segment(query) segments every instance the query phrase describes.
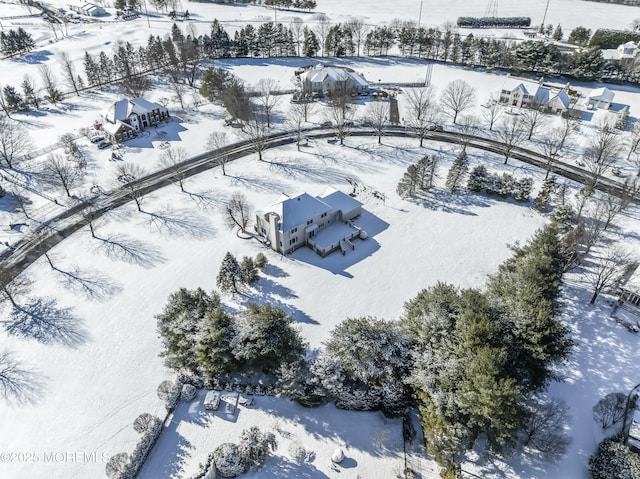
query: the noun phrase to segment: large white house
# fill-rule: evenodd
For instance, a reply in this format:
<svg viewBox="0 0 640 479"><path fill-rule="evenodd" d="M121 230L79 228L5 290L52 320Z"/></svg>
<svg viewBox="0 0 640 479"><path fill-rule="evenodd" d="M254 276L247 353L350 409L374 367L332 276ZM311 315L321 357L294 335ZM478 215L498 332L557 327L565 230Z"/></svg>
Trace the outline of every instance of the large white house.
<svg viewBox="0 0 640 479"><path fill-rule="evenodd" d="M357 237L366 238L366 233L351 221L360 215L362 210L362 203L341 191L330 186L321 196L312 196L307 193L302 193L292 197L282 194L278 201L256 213L256 231L274 251L287 254L302 246L307 246L323 257L334 251L340 250L344 253L355 248L351 240Z"/></svg>
<svg viewBox="0 0 640 479"><path fill-rule="evenodd" d="M303 72L298 74L302 85L302 95L329 95L337 90L346 92L347 94L366 92L369 87L369 83L364 76L348 68L337 67L333 66L316 65L308 68Z"/></svg>
<svg viewBox="0 0 640 479"><path fill-rule="evenodd" d="M113 141L120 142L135 137L137 133L148 127L156 125L161 121L169 117L169 112L164 106L147 100L143 98L136 98L132 99L122 99L114 103L105 110L102 115L103 122L102 129L109 138Z"/></svg>
<svg viewBox="0 0 640 479"><path fill-rule="evenodd" d="M545 84L541 78L538 82L528 80L512 78L508 76L501 89L499 101L504 104L521 108L541 108L546 111L553 113L567 113L571 106L571 99L568 93L569 83L560 88Z"/></svg>

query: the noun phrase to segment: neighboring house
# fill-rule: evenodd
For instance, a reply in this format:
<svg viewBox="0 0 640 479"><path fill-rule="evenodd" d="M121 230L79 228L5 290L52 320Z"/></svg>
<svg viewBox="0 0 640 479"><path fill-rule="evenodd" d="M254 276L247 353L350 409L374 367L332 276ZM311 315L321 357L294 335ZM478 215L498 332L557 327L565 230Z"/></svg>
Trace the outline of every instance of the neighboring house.
<svg viewBox="0 0 640 479"><path fill-rule="evenodd" d="M149 101L143 98L125 99L120 100L111 105L108 109L102 113L103 120L102 128L107 135L113 141L119 142L128 140L144 129L157 124L161 121L169 117L169 113L167 109L161 105Z"/></svg>
<svg viewBox="0 0 640 479"><path fill-rule="evenodd" d="M323 257L339 249L344 253L355 248L350 240L359 237L365 239L367 234L351 221L362 213L362 204L347 194L330 186L323 195L315 197L305 193L292 197L283 193L277 202L256 213L256 232L261 235L272 249L283 254L288 254L302 246L307 246Z"/></svg>
<svg viewBox="0 0 640 479"><path fill-rule="evenodd" d="M351 69L331 66L316 65L308 68L301 73L298 73L302 86L302 95L328 95L336 91L344 91L349 94L353 94L365 92L369 90L369 84L363 75L357 73Z"/></svg>
<svg viewBox="0 0 640 479"><path fill-rule="evenodd" d="M507 77L501 89L499 101L504 104L521 108L528 108L539 107L546 111L553 113L565 113L569 112L571 105L571 99L568 93L569 83L561 88L545 84L541 78L538 82L527 80L523 80Z"/></svg>
<svg viewBox="0 0 640 479"><path fill-rule="evenodd" d="M587 103L587 109L594 109L598 108L603 109L609 109L613 101L615 95L612 91L605 87L604 87L593 90L588 96Z"/></svg>
<svg viewBox="0 0 640 479"><path fill-rule="evenodd" d="M619 45L616 50L620 59L634 59L638 53L638 46L634 41L629 41L629 42Z"/></svg>
<svg viewBox="0 0 640 479"><path fill-rule="evenodd" d="M107 15L107 13L105 9L101 7L91 3L87 3L80 5L70 5L71 10L83 15L94 17L100 16Z"/></svg>

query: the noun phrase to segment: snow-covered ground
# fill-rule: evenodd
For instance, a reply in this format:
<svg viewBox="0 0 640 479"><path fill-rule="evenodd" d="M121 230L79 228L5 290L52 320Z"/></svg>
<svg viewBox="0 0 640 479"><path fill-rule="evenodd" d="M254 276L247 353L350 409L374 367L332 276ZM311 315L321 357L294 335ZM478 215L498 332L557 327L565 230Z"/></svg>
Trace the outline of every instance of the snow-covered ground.
<svg viewBox="0 0 640 479"><path fill-rule="evenodd" d="M97 240L84 230L68 238L51 252L55 270L42 258L26 272L35 282L31 298L23 297L21 303L65 322L58 336L17 338L0 331L0 350L9 350L35 371L36 403L23 406L0 404L0 449L17 455L0 456L0 478L103 478L105 457L133 449L138 436L131 424L140 413L165 414L154 390L170 374L160 359L154 318L169 294L180 287L212 289L222 256L229 250L237 256L266 252L271 263L250 298L224 298L232 310L249 300L267 301L285 308L296 320L311 347L318 347L337 323L347 317L368 314L390 319L399 317L403 304L423 288L444 280L465 287L482 287L485 279L510 253L507 244L525 240L547 220L525 206L482 196L436 193L424 205L401 200L395 194L395 185L406 167L428 152L442 155L442 176L456 151L454 146L428 142L421 150L416 140L372 139L347 138L344 148L316 140L299 152L292 146L266 152L264 163L251 156L228 164L226 177L217 169L187 180L187 195L172 185L147 197L139 214L131 204L112 212L96 223ZM237 423L213 419L193 425L190 416L198 403L181 405L143 474L148 478L185 477L220 441L236 441L245 424L280 425L316 452L316 460L288 475L287 442L283 435L278 453L255 477L330 477L325 456L339 443L358 464L338 477L388 477L395 469L401 427L376 415L347 413L328 407L317 410L301 409L283 400L261 398L251 410L240 410ZM607 392L626 391L637 382L638 337L608 318L611 310L603 297L594 308L587 305L590 293L579 271L567 275L563 298L563 319L571 328L577 349L563 373L566 382L552 385L550 395L566 399L571 408L571 445L566 458L557 465L509 463L464 466L486 477L506 478L547 477L586 479L586 463L600 437L591 417L591 406ZM367 213L361 216L370 238L355 242L356 250L344 257L336 253L323 260L304 248L284 258L253 241L241 240L224 228L219 205L235 191L243 191L257 209L275 201L281 192L320 194L328 184L350 191L349 179L367 187L359 197ZM5 20L1 17L17 15L22 7L0 3L0 18L5 27L22 23L44 47L24 58L2 61L0 84L19 84L26 72L36 77L38 63L58 68L55 52L64 51L79 61L86 50L95 53L121 39L144 43L149 34L168 34L172 23L154 17L148 29L145 18L125 23L69 25L70 37L48 45L52 31L38 19ZM161 142L183 147L191 156L204 151L207 133L223 129L223 110L209 104L179 112L174 99L168 98L174 120L129 143L120 151L125 162L136 162L149 171L157 168ZM75 133L93 123L99 112L121 96L115 92L87 92L37 114L15 115L29 130L37 148L47 149L64 133ZM623 28L640 15L637 8L574 0L557 0L550 3L547 23L575 26ZM344 2L318 0L318 10L338 21L361 16L378 25L394 18L416 19L420 1L385 3L352 2L344 14ZM421 81L425 74L424 62L392 58L325 61L352 66L373 82L400 83ZM312 61L307 59L244 59L216 62L252 85L261 77L275 78L287 89L294 69ZM233 24L270 19L274 12L260 7L188 3L195 27L204 31L214 16ZM477 89L479 104L501 87L505 75L434 65L432 83L440 92L449 81L462 77ZM449 2L423 2L422 24L437 25L461 15L484 15L485 5L457 0ZM81 144L90 154L89 179L76 193L82 196L93 183L109 190L116 162L108 162L109 154L82 140ZM534 23L541 20L543 2L500 1L499 15L531 15ZM620 221L619 230L629 248L640 254L638 211L634 209ZM640 111L638 88L609 86L616 94L616 103L630 104L632 118ZM598 111L569 146L566 161L576 161L591 128L605 112ZM30 195L32 216L43 220L62 208L43 198ZM24 219L6 197L0 200L0 225ZM539 185L542 173L515 161L504 168L517 176L531 175ZM503 168L500 158L471 150L472 162L486 162L495 170ZM388 428L388 455L379 455L375 432ZM170 96L158 81L148 96L153 101ZM288 104L286 97L277 108L278 128L282 128ZM295 15L314 21L315 14L278 12L279 21ZM13 242L21 235L1 229L0 240ZM369 193L374 189L388 195L384 204ZM59 191L47 191L65 205L71 204ZM229 141L240 139L238 130L226 128ZM166 464L162 450L179 462ZM621 164L624 173L632 174L632 165ZM323 121L320 106L312 121ZM585 93L596 85L578 85ZM17 453L31 453L32 462Z"/></svg>

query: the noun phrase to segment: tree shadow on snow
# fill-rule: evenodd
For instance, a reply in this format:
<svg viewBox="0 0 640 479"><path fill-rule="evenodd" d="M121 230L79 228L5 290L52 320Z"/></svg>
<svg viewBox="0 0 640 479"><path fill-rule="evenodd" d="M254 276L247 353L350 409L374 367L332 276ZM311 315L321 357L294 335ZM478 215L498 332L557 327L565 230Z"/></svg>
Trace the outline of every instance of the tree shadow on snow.
<svg viewBox="0 0 640 479"><path fill-rule="evenodd" d="M269 162L269 169L277 174L281 174L286 176L293 180L325 184L342 183L346 182L349 175L340 170L322 165L315 165L311 163L304 162L300 159L295 159L292 161L279 161Z"/></svg>
<svg viewBox="0 0 640 479"><path fill-rule="evenodd" d="M263 272L265 275L270 276L275 278L279 278L288 277L289 275L288 273L279 267L275 265L271 264L267 264Z"/></svg>
<svg viewBox="0 0 640 479"><path fill-rule="evenodd" d="M54 266L53 270L62 276L61 280L65 288L82 295L88 300L99 302L105 301L121 291L122 287L118 284L110 280L108 276L104 275L98 271L89 269L83 270L77 267L71 268L67 271Z"/></svg>
<svg viewBox="0 0 640 479"><path fill-rule="evenodd" d="M235 176L227 173L227 177L231 180L231 185L239 187L246 188L247 190L264 193L269 193L282 192L283 186L281 182L276 182L264 175L257 175L245 174L242 176Z"/></svg>
<svg viewBox="0 0 640 479"><path fill-rule="evenodd" d="M438 189L434 189L424 194L421 194L410 200L417 204L434 211L473 216L478 215L470 210L471 207L489 207L490 204L477 195L462 193L452 193Z"/></svg>
<svg viewBox="0 0 640 479"><path fill-rule="evenodd" d="M184 210L179 210L175 211L170 208L166 208L158 212L143 211L148 217L148 225L159 233L182 238L189 238L202 239L214 236L214 230L205 218L190 211Z"/></svg>
<svg viewBox="0 0 640 479"><path fill-rule="evenodd" d="M103 250L106 256L110 259L121 261L131 264L138 265L144 268L151 268L166 261L166 260L159 251L147 243L120 235L113 235L105 238L99 237L95 237L101 242L99 248Z"/></svg>
<svg viewBox="0 0 640 479"><path fill-rule="evenodd" d="M56 300L52 298L36 298L30 300L25 306L19 305L13 308L8 322L5 328L9 335L32 339L44 344L60 344L72 348L77 348L88 340L88 335L84 328L83 321L75 316L72 309L59 307Z"/></svg>
<svg viewBox="0 0 640 479"><path fill-rule="evenodd" d="M196 205L198 207L204 210L208 210L218 208L222 206L226 200L226 197L225 197L219 193L214 192L214 190L208 190L200 192L196 192L184 191L189 197Z"/></svg>

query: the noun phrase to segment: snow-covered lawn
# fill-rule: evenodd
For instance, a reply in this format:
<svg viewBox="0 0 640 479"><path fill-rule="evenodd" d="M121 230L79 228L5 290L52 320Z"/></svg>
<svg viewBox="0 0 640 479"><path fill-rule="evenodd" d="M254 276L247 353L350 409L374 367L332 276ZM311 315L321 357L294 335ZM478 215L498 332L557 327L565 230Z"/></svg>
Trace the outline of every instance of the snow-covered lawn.
<svg viewBox="0 0 640 479"><path fill-rule="evenodd" d="M263 432L273 432L276 436L278 447L260 469L250 472L244 477L265 479L337 477L351 479L367 477L393 478L402 470L404 463L402 433L402 420L385 418L381 413L362 413L340 410L330 405L311 409L307 409L287 399L259 396L253 397L253 404L247 407L239 405L231 418L221 411L206 411L203 406L205 391L200 391L195 401L180 403L140 474L139 479L157 479L161 477L190 477L199 472L198 465L206 462L207 456L219 445L225 442L239 442L241 431L257 424ZM335 469L331 468L330 457L339 446L344 452L345 458ZM291 452L303 447L307 457L303 461L293 456Z"/></svg>

